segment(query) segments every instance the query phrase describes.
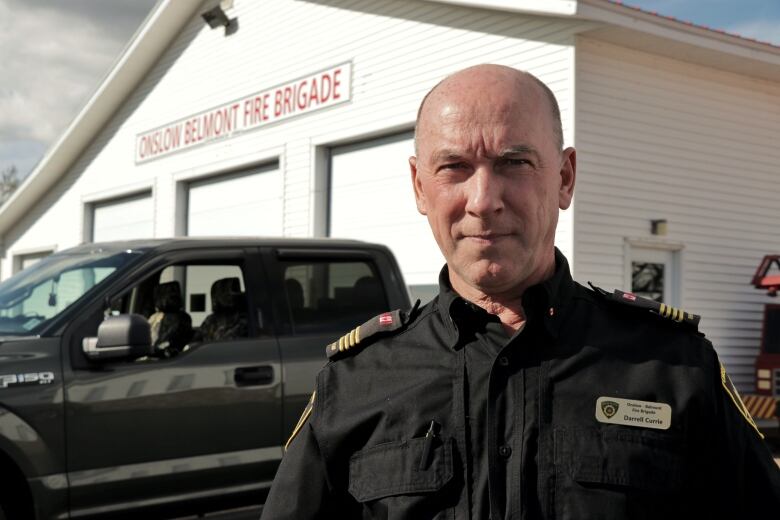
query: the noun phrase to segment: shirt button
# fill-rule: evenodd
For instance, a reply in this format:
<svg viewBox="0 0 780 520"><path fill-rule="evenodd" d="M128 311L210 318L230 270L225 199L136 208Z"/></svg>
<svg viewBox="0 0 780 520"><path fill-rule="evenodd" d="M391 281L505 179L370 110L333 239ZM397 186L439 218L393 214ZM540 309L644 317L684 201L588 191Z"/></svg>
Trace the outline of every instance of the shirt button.
<svg viewBox="0 0 780 520"><path fill-rule="evenodd" d="M509 365L509 361L507 357L506 356L502 356L498 358L498 362L501 366L505 367Z"/></svg>
<svg viewBox="0 0 780 520"><path fill-rule="evenodd" d="M499 446L498 453L501 457L505 458L509 458L510 454L511 456L511 451L512 451L510 447L505 445Z"/></svg>

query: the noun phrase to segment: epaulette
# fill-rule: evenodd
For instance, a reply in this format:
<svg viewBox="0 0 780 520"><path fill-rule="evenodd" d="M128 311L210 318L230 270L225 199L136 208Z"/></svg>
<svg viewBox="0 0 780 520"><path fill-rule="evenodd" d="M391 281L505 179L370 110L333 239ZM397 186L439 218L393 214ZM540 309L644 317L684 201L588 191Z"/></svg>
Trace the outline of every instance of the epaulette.
<svg viewBox="0 0 780 520"><path fill-rule="evenodd" d="M326 355L331 360L339 359L348 352L354 352L357 346L364 347L377 339L402 330L416 317L420 304L418 299L413 308L408 312L398 309L375 316L327 346Z"/></svg>
<svg viewBox="0 0 780 520"><path fill-rule="evenodd" d="M698 324L701 318L699 315L693 314L666 304L628 292L621 291L616 289L611 293L594 285L589 282L589 284L596 294L609 301L645 310L662 318L690 326L697 330Z"/></svg>

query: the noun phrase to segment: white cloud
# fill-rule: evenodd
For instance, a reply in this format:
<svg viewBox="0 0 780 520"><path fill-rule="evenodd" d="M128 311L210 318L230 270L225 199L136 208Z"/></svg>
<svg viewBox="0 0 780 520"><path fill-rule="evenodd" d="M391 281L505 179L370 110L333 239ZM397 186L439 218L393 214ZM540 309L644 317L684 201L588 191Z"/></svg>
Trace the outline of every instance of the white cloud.
<svg viewBox="0 0 780 520"><path fill-rule="evenodd" d="M60 133L92 92L124 42L106 36L103 30L74 16L42 8L26 8L15 11L12 17L10 8L6 3L0 5L0 41L0 61L2 68L3 85L0 94L0 139L29 138L49 142Z"/></svg>
<svg viewBox="0 0 780 520"><path fill-rule="evenodd" d="M34 164L31 155L48 147L64 130L96 89L125 45L153 4L154 0L21 0L0 0L0 164L16 163L21 172L24 164Z"/></svg>

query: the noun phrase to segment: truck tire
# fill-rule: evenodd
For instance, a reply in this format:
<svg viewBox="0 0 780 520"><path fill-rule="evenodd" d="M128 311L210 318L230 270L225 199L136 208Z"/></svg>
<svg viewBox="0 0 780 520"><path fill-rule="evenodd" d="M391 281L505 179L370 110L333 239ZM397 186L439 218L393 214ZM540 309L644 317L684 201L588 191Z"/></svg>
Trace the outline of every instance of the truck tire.
<svg viewBox="0 0 780 520"><path fill-rule="evenodd" d="M2 487L0 487L0 520L33 520L35 516L31 494L24 475L21 471L4 453L0 452L0 472L3 476Z"/></svg>

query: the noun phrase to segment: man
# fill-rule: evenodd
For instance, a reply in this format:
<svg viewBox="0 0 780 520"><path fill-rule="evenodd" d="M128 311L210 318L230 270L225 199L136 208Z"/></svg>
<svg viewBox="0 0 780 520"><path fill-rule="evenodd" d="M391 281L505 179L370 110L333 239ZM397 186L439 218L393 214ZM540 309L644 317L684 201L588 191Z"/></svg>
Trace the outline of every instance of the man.
<svg viewBox="0 0 780 520"><path fill-rule="evenodd" d="M624 293L587 289L572 281L566 260L553 246L558 213L572 203L577 158L572 148L562 149L560 117L553 94L534 76L505 67L485 65L462 70L439 83L422 102L416 128L416 156L409 159L418 210L426 216L447 264L441 273L439 297L421 309L382 314L328 346L329 363L318 375L316 391L291 438L263 513L266 520L323 518L368 519L531 519L752 518L755 513L780 513L780 474L751 419L742 409L711 345L695 330L698 317Z"/></svg>

